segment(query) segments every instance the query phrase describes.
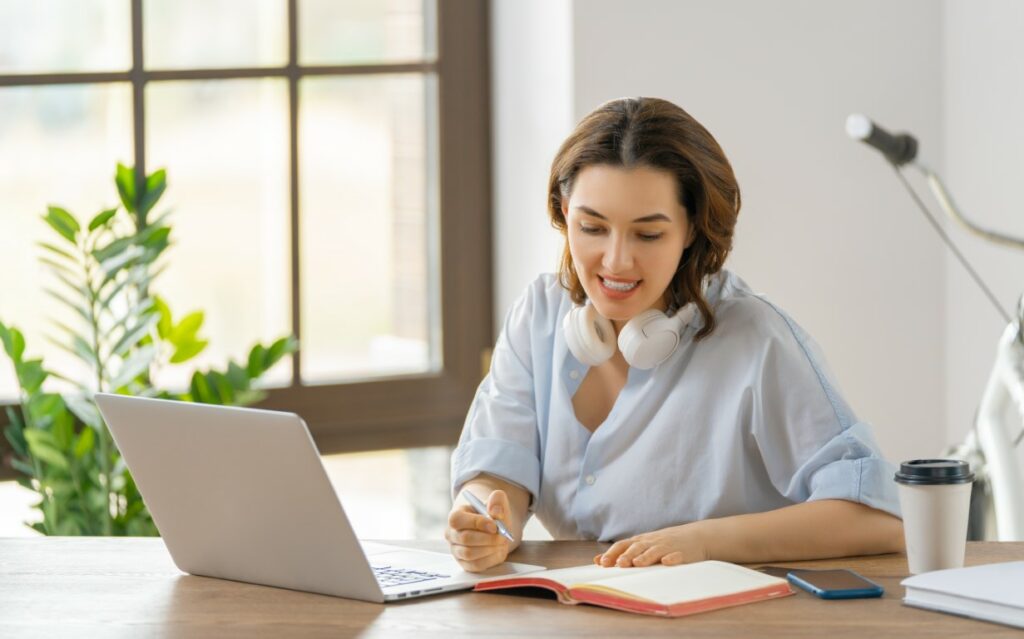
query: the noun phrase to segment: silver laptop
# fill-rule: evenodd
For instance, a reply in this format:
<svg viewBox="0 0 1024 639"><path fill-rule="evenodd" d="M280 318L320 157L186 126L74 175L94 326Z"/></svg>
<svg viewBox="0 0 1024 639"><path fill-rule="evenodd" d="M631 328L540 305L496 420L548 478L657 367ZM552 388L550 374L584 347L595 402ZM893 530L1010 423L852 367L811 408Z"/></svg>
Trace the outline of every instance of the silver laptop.
<svg viewBox="0 0 1024 639"><path fill-rule="evenodd" d="M506 563L481 573L467 573L447 554L358 541L331 484L305 422L293 413L218 406L97 393L95 400L177 567L188 573L376 602L390 601L469 588L484 578L540 570L540 566Z"/></svg>

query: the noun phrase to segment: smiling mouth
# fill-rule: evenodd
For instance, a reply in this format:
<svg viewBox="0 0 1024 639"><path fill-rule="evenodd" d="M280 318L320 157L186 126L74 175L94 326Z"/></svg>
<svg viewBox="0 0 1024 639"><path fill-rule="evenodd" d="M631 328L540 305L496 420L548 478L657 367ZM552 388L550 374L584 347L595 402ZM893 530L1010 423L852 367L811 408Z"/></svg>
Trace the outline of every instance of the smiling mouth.
<svg viewBox="0 0 1024 639"><path fill-rule="evenodd" d="M599 275L598 276L599 279L604 286L611 290L621 292L627 292L632 290L638 286L643 280L627 281L617 281L608 279Z"/></svg>

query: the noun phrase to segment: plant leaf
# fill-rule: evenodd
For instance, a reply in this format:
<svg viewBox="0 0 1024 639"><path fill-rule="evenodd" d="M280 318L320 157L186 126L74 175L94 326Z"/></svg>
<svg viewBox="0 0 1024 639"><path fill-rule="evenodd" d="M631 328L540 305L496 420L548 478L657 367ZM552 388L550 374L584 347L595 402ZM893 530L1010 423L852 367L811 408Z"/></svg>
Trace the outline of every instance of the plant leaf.
<svg viewBox="0 0 1024 639"><path fill-rule="evenodd" d="M236 390L248 390L251 382L246 370L233 361L230 360L226 376Z"/></svg>
<svg viewBox="0 0 1024 639"><path fill-rule="evenodd" d="M216 403L215 398L212 393L209 383L204 375L197 371L193 375L190 386L190 392L192 397L192 401L209 404Z"/></svg>
<svg viewBox="0 0 1024 639"><path fill-rule="evenodd" d="M148 369L158 352L158 348L154 345L150 344L135 351L132 355L122 366L116 377L111 383L111 388L116 391L126 385Z"/></svg>
<svg viewBox="0 0 1024 639"><path fill-rule="evenodd" d="M47 257L40 257L39 262L49 267L54 271L63 274L70 279L75 278L79 275L66 266Z"/></svg>
<svg viewBox="0 0 1024 639"><path fill-rule="evenodd" d="M103 422L98 410L92 402L84 396L75 394L68 394L63 397L65 404L77 418L87 425L98 430L102 428Z"/></svg>
<svg viewBox="0 0 1024 639"><path fill-rule="evenodd" d="M35 478L35 470L32 466L21 459L17 458L13 458L10 460L12 468L25 475L31 478Z"/></svg>
<svg viewBox="0 0 1024 639"><path fill-rule="evenodd" d="M109 307L117 295L128 285L134 285L141 289L147 287L152 280L152 276L149 275L144 268L134 268L129 270L127 276L118 281L115 286L101 301L101 305L105 308ZM107 278L98 290L102 291L109 284L116 280L113 278Z"/></svg>
<svg viewBox="0 0 1024 639"><path fill-rule="evenodd" d="M5 349L9 356L16 365L20 362L23 356L25 345L24 338L21 332L13 327L9 328L0 323L0 338L3 342Z"/></svg>
<svg viewBox="0 0 1024 639"><path fill-rule="evenodd" d="M89 289L84 285L73 280L67 271L52 269L52 274L63 284L68 287L71 291L79 296L84 300L89 300L91 296Z"/></svg>
<svg viewBox="0 0 1024 639"><path fill-rule="evenodd" d="M27 403L27 408L32 421L38 425L44 416L51 416L58 411L63 411L63 405L59 394L51 393L38 393L31 396Z"/></svg>
<svg viewBox="0 0 1024 639"><path fill-rule="evenodd" d="M122 237L113 239L107 244L101 248L94 249L91 254L99 262L103 262L111 258L120 254L130 247L136 244L136 236L130 236L128 237Z"/></svg>
<svg viewBox="0 0 1024 639"><path fill-rule="evenodd" d="M91 346L80 336L72 336L72 343L73 347L72 352L79 356L81 359L94 368L99 367L97 354L93 351Z"/></svg>
<svg viewBox="0 0 1024 639"><path fill-rule="evenodd" d="M37 242L37 246L68 260L77 265L77 258L70 253L48 242Z"/></svg>
<svg viewBox="0 0 1024 639"><path fill-rule="evenodd" d="M25 437L32 455L39 460L66 471L69 465L66 458L58 449L53 437L48 431L32 428L25 430Z"/></svg>
<svg viewBox="0 0 1024 639"><path fill-rule="evenodd" d="M93 450L95 443L95 430L91 428L84 428L76 438L73 453L76 459L82 459L86 455Z"/></svg>
<svg viewBox="0 0 1024 639"><path fill-rule="evenodd" d="M265 392L258 390L244 390L237 393L235 397L235 404L239 406L247 406L262 401L266 396Z"/></svg>
<svg viewBox="0 0 1024 639"><path fill-rule="evenodd" d="M99 264L106 274L106 276L101 284L101 287L114 278L121 269L131 265L144 254L144 249L138 246L132 245L120 253L104 261Z"/></svg>
<svg viewBox="0 0 1024 639"><path fill-rule="evenodd" d="M147 176L145 186L145 192L140 199L140 212L143 219L154 206L166 189L166 170L161 169Z"/></svg>
<svg viewBox="0 0 1024 639"><path fill-rule="evenodd" d="M170 340L173 344L178 344L194 340L204 321L204 313L201 311L196 311L185 316L171 331Z"/></svg>
<svg viewBox="0 0 1024 639"><path fill-rule="evenodd" d="M77 235L80 230L80 225L72 215L62 208L54 206L49 206L47 214L43 218L51 227L72 244L77 244Z"/></svg>
<svg viewBox="0 0 1024 639"><path fill-rule="evenodd" d="M93 319L86 308L77 304L53 289L44 286L43 292L59 302L73 310L85 321L87 325L91 325Z"/></svg>
<svg viewBox="0 0 1024 639"><path fill-rule="evenodd" d="M126 331L111 350L111 354L117 356L121 357L129 350L134 347L139 340L148 333L151 328L159 321L159 313L150 313L140 318L136 325Z"/></svg>
<svg viewBox="0 0 1024 639"><path fill-rule="evenodd" d="M247 369L250 378L254 379L259 377L263 371L263 364L266 354L266 349L260 344L256 344L251 350L248 358Z"/></svg>
<svg viewBox="0 0 1024 639"><path fill-rule="evenodd" d="M74 420L71 413L66 408L61 400L50 416L52 423L50 428L58 449L62 451L68 450L72 444L74 433Z"/></svg>
<svg viewBox="0 0 1024 639"><path fill-rule="evenodd" d="M292 336L288 336L276 340L267 351L264 366L264 371L269 369L285 355L294 352L297 348L298 344L296 339Z"/></svg>
<svg viewBox="0 0 1024 639"><path fill-rule="evenodd" d="M226 376L221 373L214 371L207 373L207 377L212 383L220 404L229 405L234 402L234 390Z"/></svg>
<svg viewBox="0 0 1024 639"><path fill-rule="evenodd" d="M106 225L114 216L119 209L115 207L101 212L94 217L88 226L88 230L91 232L102 226Z"/></svg>
<svg viewBox="0 0 1024 639"><path fill-rule="evenodd" d="M177 345L175 352L169 360L171 364L177 364L182 363L191 359L203 351L208 344L208 340L192 340L183 342Z"/></svg>
<svg viewBox="0 0 1024 639"><path fill-rule="evenodd" d="M16 372L20 385L25 392L30 395L38 391L48 374L42 367L42 360L37 359L23 362L16 366Z"/></svg>
<svg viewBox="0 0 1024 639"><path fill-rule="evenodd" d="M157 327L160 339L167 339L173 327L172 316L170 309L166 302L160 296L153 296L154 305L160 317Z"/></svg>
<svg viewBox="0 0 1024 639"><path fill-rule="evenodd" d="M136 185L134 169L118 163L115 176L115 180L122 203L129 212L134 213L136 201Z"/></svg>

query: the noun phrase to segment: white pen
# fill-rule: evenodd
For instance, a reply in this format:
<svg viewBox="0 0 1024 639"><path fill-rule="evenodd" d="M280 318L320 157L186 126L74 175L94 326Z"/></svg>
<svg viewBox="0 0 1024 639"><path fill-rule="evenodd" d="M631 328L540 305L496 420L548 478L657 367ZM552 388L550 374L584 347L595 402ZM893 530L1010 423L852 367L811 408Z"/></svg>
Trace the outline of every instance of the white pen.
<svg viewBox="0 0 1024 639"><path fill-rule="evenodd" d="M507 538L510 541L514 542L515 540L506 527L501 521L494 520L488 513L485 505L478 497L468 490L463 490L462 494L470 504L478 513L487 517L495 523L500 534Z"/></svg>

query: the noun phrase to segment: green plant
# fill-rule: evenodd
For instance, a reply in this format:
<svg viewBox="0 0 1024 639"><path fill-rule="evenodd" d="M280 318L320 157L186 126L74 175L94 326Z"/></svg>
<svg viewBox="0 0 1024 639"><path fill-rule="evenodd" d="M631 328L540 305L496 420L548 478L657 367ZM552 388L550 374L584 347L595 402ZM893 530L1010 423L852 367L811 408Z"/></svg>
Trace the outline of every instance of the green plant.
<svg viewBox="0 0 1024 639"><path fill-rule="evenodd" d="M288 335L267 346L255 344L244 363L229 362L225 370L196 371L186 392L157 389L151 381L158 368L185 363L203 351L208 342L199 336L205 316L198 310L176 320L165 300L152 293L152 285L166 265L162 258L172 239L167 213L152 220L150 214L166 189L166 174L162 169L136 182L134 169L118 164L115 181L122 205L101 211L83 226L75 216L60 207L50 206L43 218L56 235L54 242L41 242L42 260L59 285L46 291L72 312L74 323L52 322L60 337L49 340L72 355L87 374L62 374L45 367L41 359L26 359L24 333L0 322L0 340L14 367L20 390L20 409L8 408L5 435L11 447L10 465L20 474L19 482L39 494L42 520L31 527L51 535L157 535L157 530L93 400L95 392L111 392L207 403L245 405L263 398L253 383L283 357L297 349L297 341Z"/></svg>

